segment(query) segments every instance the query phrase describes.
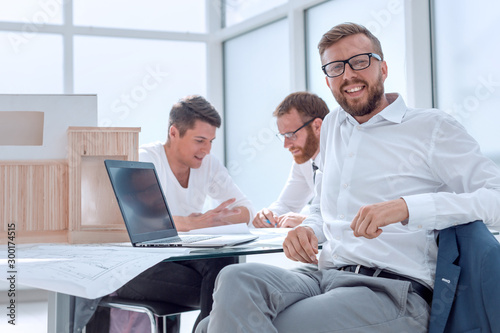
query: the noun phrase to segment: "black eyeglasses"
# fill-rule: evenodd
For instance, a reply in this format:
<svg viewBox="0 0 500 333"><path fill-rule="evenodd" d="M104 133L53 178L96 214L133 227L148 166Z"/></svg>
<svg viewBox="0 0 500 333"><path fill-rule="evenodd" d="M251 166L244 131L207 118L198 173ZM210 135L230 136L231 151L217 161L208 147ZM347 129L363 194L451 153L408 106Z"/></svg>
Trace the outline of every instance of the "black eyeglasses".
<svg viewBox="0 0 500 333"><path fill-rule="evenodd" d="M285 138L294 141L297 139L296 133L300 130L308 125L316 119L317 118L313 118L305 123L300 127L296 130L292 132L282 133L284 134L278 133L276 135L280 140L284 142Z"/></svg>
<svg viewBox="0 0 500 333"><path fill-rule="evenodd" d="M339 76L343 74L345 70L345 64L349 64L352 70L359 71L367 68L370 66L372 57L380 61L381 61L381 57L377 54L373 53L362 53L354 56L346 60L336 61L331 62L326 64L321 67L326 76L331 78Z"/></svg>

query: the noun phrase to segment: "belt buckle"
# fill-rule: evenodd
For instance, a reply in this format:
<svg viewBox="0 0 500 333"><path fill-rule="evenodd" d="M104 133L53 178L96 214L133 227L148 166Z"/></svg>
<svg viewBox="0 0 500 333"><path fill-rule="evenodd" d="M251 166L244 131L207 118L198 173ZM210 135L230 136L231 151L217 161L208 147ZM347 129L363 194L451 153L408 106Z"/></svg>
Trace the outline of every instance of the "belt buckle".
<svg viewBox="0 0 500 333"><path fill-rule="evenodd" d="M356 265L356 267L354 271L352 271L350 270L354 265L341 267L339 270L340 271L347 271L355 274L359 274L360 268L361 270L362 265L358 265L360 264ZM348 266L349 270L346 270L346 269Z"/></svg>

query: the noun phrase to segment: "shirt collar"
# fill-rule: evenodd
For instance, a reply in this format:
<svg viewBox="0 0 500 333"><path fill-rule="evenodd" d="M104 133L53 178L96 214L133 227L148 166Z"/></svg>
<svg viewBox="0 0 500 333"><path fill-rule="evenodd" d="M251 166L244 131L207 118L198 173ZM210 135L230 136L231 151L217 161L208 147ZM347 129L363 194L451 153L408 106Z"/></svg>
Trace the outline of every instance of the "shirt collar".
<svg viewBox="0 0 500 333"><path fill-rule="evenodd" d="M313 162L318 166L318 168L321 162L321 153L318 153L316 157L315 158L310 160L312 164Z"/></svg>
<svg viewBox="0 0 500 333"><path fill-rule="evenodd" d="M401 123L407 110L406 104L403 99L399 94L395 93L387 93L386 96L390 104L378 114L373 117L372 119L378 116L383 118L390 122L397 123Z"/></svg>

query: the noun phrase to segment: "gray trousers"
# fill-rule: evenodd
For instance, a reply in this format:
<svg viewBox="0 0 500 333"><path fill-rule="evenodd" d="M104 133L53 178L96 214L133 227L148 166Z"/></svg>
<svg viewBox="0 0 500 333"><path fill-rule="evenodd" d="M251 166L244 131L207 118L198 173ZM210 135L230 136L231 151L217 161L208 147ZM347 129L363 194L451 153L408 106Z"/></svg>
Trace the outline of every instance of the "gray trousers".
<svg viewBox="0 0 500 333"><path fill-rule="evenodd" d="M305 273L295 272L272 266L254 263L248 263L224 267L217 279L215 289L213 311L197 327L196 333L284 332L288 333L347 332L408 332L427 332L430 308L426 301L413 292L410 282L360 275L331 269Z"/></svg>

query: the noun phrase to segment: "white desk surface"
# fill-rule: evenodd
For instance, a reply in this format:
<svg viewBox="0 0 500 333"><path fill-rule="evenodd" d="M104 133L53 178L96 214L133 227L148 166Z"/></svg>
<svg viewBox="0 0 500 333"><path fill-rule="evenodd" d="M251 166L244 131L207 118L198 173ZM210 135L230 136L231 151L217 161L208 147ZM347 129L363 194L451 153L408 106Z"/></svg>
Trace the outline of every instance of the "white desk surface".
<svg viewBox="0 0 500 333"><path fill-rule="evenodd" d="M32 244L16 245L14 265L9 261L7 244L0 246L0 271L15 275L17 285L25 286L92 299L110 294L147 269L164 260L177 260L174 258L191 259L207 257L229 256L250 254L282 251L281 245L286 234L284 230L255 230L260 239L251 243L231 248L197 250L188 248L140 248L132 247L130 243L100 244Z"/></svg>

